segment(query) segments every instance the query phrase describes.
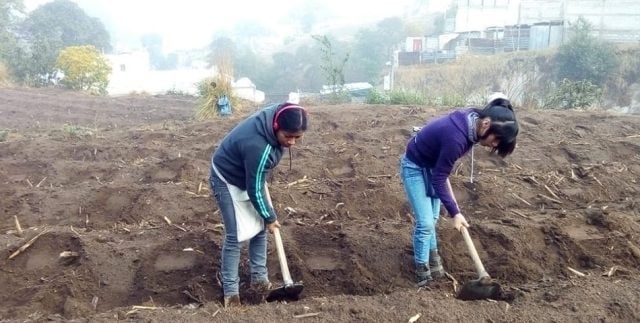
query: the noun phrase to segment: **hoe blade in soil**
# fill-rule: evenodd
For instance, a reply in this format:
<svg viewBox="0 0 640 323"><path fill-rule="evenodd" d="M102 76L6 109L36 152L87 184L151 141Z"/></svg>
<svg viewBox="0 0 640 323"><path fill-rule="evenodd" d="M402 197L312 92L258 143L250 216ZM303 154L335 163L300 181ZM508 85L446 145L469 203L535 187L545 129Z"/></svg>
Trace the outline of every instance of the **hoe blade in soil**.
<svg viewBox="0 0 640 323"><path fill-rule="evenodd" d="M297 282L276 288L270 291L268 296L266 297L267 302L280 301L298 301L303 290L303 286L301 282Z"/></svg>

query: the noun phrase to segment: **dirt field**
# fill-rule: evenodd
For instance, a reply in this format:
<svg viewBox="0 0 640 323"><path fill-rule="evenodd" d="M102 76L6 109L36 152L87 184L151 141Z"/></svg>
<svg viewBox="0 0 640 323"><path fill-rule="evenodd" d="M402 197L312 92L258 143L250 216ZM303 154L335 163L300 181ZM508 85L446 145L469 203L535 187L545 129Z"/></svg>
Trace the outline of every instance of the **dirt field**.
<svg viewBox="0 0 640 323"><path fill-rule="evenodd" d="M410 243L411 219L398 174L399 157L414 127L445 111L426 107L342 106L311 106L311 128L302 145L293 149L292 170L286 156L270 180L292 275L305 283L303 298L299 302L254 304L224 311L220 305L221 291L217 277L222 236L220 217L207 186L210 155L217 141L238 121L239 116L223 121L192 122L194 102L187 98L142 96L105 98L52 90L0 89L0 130L10 130L0 149L0 320L17 321L70 320L112 321L119 319L165 322L234 321L406 321L420 313L419 321L509 322L574 321L632 322L640 320L640 145L640 117L591 112L519 111L522 132L516 152L505 161L489 157L484 149L477 147L474 183L470 183L468 158L462 160L451 180L457 197L472 226L470 231L487 269L506 288L505 300L464 302L454 298L454 283L445 280L426 290L413 287ZM438 224L445 267L460 283L476 276L460 234L444 219ZM274 244L270 243L269 269L272 282L281 282ZM35 243L12 259L7 258L36 235ZM241 264L241 278L247 283L248 263ZM17 233L14 216L18 217L24 233Z"/></svg>

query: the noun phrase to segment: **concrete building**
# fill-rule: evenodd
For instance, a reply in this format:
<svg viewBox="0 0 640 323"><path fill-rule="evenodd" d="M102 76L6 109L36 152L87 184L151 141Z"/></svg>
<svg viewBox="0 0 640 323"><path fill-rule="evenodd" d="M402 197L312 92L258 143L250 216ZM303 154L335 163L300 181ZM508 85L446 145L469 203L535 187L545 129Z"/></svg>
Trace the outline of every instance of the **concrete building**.
<svg viewBox="0 0 640 323"><path fill-rule="evenodd" d="M555 34L549 37L553 43L559 36L557 33L559 28L551 28L551 26L558 26L560 21L563 27L562 40L567 39L567 34L571 23L582 17L589 21L593 26L593 33L602 39L618 43L632 43L640 41L640 1L636 0L457 0L457 10L455 28L455 32L460 33L479 31L483 31L490 27L503 26L533 25L543 23L550 23L546 31ZM540 41L536 38L534 48L539 48ZM545 29L539 25L538 29Z"/></svg>

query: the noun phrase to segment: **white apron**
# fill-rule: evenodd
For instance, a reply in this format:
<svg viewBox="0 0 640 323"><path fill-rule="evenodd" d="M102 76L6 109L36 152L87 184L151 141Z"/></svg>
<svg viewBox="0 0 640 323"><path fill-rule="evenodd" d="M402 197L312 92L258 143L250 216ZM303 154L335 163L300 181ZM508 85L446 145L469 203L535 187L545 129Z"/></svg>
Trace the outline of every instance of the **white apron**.
<svg viewBox="0 0 640 323"><path fill-rule="evenodd" d="M226 184L231 196L235 213L237 238L238 242L242 242L251 239L259 233L264 230L264 221L252 204L247 191L242 189L227 182L214 165L213 169L218 177Z"/></svg>

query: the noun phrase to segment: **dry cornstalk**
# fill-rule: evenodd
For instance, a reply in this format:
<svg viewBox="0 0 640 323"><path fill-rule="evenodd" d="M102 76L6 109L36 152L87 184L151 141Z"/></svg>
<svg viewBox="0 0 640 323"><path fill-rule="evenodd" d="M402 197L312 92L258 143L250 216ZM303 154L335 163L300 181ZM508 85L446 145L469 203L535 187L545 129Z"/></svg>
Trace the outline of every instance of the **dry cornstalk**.
<svg viewBox="0 0 640 323"><path fill-rule="evenodd" d="M551 197L547 196L543 194L539 194L537 195L545 199L558 204L562 204L562 202L558 200Z"/></svg>
<svg viewBox="0 0 640 323"><path fill-rule="evenodd" d="M33 244L39 237L48 232L48 229L45 229L30 240L13 253L10 255L8 259L10 260L14 258L23 252Z"/></svg>
<svg viewBox="0 0 640 323"><path fill-rule="evenodd" d="M640 260L640 248L639 248L634 244L631 241L627 240L627 242L628 246L631 251L631 252L636 258Z"/></svg>
<svg viewBox="0 0 640 323"><path fill-rule="evenodd" d="M544 185L545 189L555 198L559 200L560 198L546 185Z"/></svg>
<svg viewBox="0 0 640 323"><path fill-rule="evenodd" d="M298 315L294 315L293 318L305 318L318 316L321 313L319 312L315 312L313 313L307 313Z"/></svg>
<svg viewBox="0 0 640 323"><path fill-rule="evenodd" d="M173 226L183 231L184 232L188 232L188 230L176 224L170 224Z"/></svg>
<svg viewBox="0 0 640 323"><path fill-rule="evenodd" d="M153 306L132 306L132 309L135 310L157 310L161 308L154 306Z"/></svg>
<svg viewBox="0 0 640 323"><path fill-rule="evenodd" d="M380 175L374 175L366 176L369 178L390 178L394 176L390 174L382 174Z"/></svg>
<svg viewBox="0 0 640 323"><path fill-rule="evenodd" d="M200 194L188 191L185 191L185 193L192 195L196 197L210 197L207 195L200 195Z"/></svg>
<svg viewBox="0 0 640 323"><path fill-rule="evenodd" d="M518 196L517 194L513 193L511 194L516 198L529 206L531 206L533 205L524 199Z"/></svg>
<svg viewBox="0 0 640 323"><path fill-rule="evenodd" d="M453 288L455 293L457 294L459 285L458 281L451 275L449 273L445 272L445 276L452 281Z"/></svg>
<svg viewBox="0 0 640 323"><path fill-rule="evenodd" d="M202 183L200 180L197 192L198 196L201 192L202 188Z"/></svg>
<svg viewBox="0 0 640 323"><path fill-rule="evenodd" d="M163 218L167 224L168 223L170 225L172 225L172 223L170 219L166 216L163 216Z"/></svg>
<svg viewBox="0 0 640 323"><path fill-rule="evenodd" d="M413 323L417 321L421 316L421 313L419 313L415 315L410 318L409 317L408 323Z"/></svg>
<svg viewBox="0 0 640 323"><path fill-rule="evenodd" d="M78 252L68 251L64 251L60 253L59 258L67 258L78 257L79 255L79 253Z"/></svg>
<svg viewBox="0 0 640 323"><path fill-rule="evenodd" d="M46 176L34 187L39 188L42 183L48 178Z"/></svg>
<svg viewBox="0 0 640 323"><path fill-rule="evenodd" d="M521 216L521 217L529 219L529 216L526 215L520 212L515 210L510 210L515 214Z"/></svg>
<svg viewBox="0 0 640 323"><path fill-rule="evenodd" d="M567 267L569 271L570 271L575 274L581 277L586 277L586 274L583 273L577 270L570 267Z"/></svg>
<svg viewBox="0 0 640 323"><path fill-rule="evenodd" d="M78 236L81 236L74 228L72 224L70 227L70 230Z"/></svg>
<svg viewBox="0 0 640 323"><path fill-rule="evenodd" d="M26 181L30 187L33 187L33 185L27 177Z"/></svg>
<svg viewBox="0 0 640 323"><path fill-rule="evenodd" d="M308 180L306 174L303 178L287 184L286 187L288 188L295 185L309 181Z"/></svg>
<svg viewBox="0 0 640 323"><path fill-rule="evenodd" d="M617 270L617 266L614 266L610 268L611 269L604 273L603 272L603 276L610 277L614 275Z"/></svg>
<svg viewBox="0 0 640 323"><path fill-rule="evenodd" d="M92 304L92 307L95 311L96 309L98 304L99 298L98 296L93 296L91 304Z"/></svg>
<svg viewBox="0 0 640 323"><path fill-rule="evenodd" d="M604 186L598 178L597 178L593 175L590 176L602 187L604 187Z"/></svg>
<svg viewBox="0 0 640 323"><path fill-rule="evenodd" d="M14 215L15 224L17 233L21 236L23 234L23 230L21 226L18 218L17 215Z"/></svg>

